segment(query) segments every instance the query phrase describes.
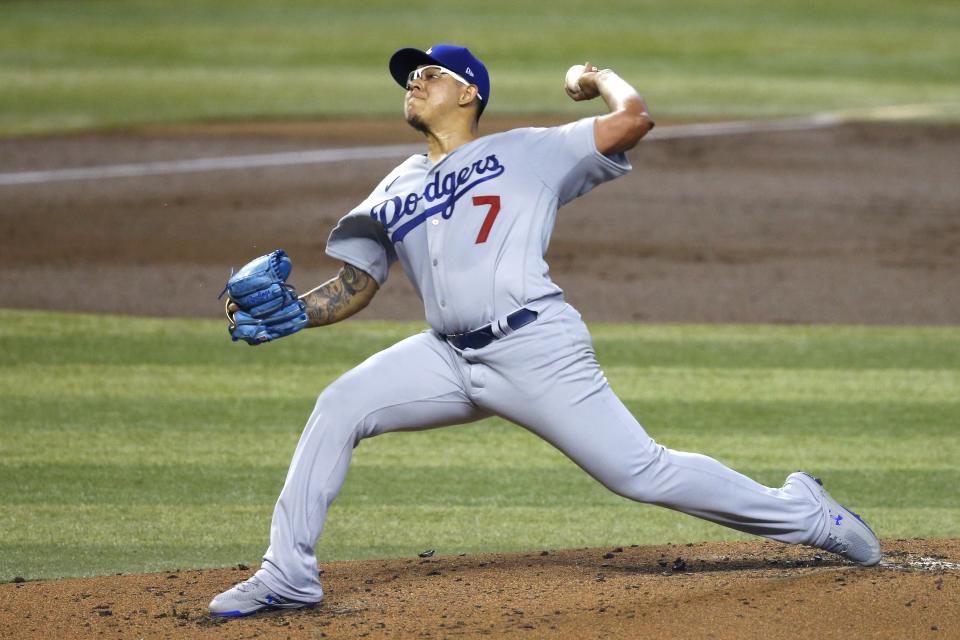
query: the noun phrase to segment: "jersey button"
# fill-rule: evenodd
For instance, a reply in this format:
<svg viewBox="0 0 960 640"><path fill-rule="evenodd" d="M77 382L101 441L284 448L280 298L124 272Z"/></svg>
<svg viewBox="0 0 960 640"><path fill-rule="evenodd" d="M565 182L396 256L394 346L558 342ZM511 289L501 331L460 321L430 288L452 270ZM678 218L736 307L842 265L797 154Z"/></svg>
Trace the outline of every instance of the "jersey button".
<svg viewBox="0 0 960 640"><path fill-rule="evenodd" d="M434 258L432 262L433 266L437 266L438 264L438 260Z"/></svg>
<svg viewBox="0 0 960 640"><path fill-rule="evenodd" d="M431 224L435 226L439 224L439 220L435 218L431 221Z"/></svg>
<svg viewBox="0 0 960 640"><path fill-rule="evenodd" d="M446 304L447 303L443 300L440 301L440 306L443 308L445 308Z"/></svg>

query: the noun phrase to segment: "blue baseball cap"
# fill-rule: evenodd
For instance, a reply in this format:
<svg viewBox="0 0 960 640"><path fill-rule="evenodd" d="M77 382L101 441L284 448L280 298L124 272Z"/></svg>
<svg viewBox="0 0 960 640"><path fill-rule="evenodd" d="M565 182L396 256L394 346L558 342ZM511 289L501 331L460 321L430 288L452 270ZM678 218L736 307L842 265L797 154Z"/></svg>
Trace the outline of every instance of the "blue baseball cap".
<svg viewBox="0 0 960 640"><path fill-rule="evenodd" d="M410 72L421 66L428 65L438 65L454 71L468 81L477 86L480 103L478 115L482 113L489 101L490 93L490 84L488 72L484 64L465 47L446 44L438 44L424 51L413 48L403 48L394 53L389 62L390 73L399 85L406 88Z"/></svg>

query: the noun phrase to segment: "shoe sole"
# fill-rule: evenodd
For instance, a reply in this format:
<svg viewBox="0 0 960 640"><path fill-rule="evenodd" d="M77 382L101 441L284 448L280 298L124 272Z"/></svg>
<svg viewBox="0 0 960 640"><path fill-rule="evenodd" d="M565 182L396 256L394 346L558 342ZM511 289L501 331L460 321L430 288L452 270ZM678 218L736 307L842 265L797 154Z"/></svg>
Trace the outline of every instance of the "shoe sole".
<svg viewBox="0 0 960 640"><path fill-rule="evenodd" d="M236 618L245 617L260 613L272 611L289 609L290 610L312 608L321 603L290 603L286 604L265 604L249 611L242 611L238 610L221 612L209 611L210 616Z"/></svg>

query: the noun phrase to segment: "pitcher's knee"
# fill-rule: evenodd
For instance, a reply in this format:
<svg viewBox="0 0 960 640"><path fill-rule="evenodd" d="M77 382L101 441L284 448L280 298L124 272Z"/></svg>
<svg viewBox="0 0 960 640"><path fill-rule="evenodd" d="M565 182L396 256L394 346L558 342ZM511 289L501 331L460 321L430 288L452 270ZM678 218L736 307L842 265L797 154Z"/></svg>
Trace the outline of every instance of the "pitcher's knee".
<svg viewBox="0 0 960 640"><path fill-rule="evenodd" d="M337 381L326 388L319 396L309 422L310 428L323 430L326 434L336 434L343 438L352 438L355 442L366 436L363 426L364 420L367 410L362 405L361 398L338 385Z"/></svg>
<svg viewBox="0 0 960 640"><path fill-rule="evenodd" d="M643 474L631 474L616 478L608 482L604 482L605 486L616 494L634 501L645 503L655 503L658 501L659 493L656 489Z"/></svg>
<svg viewBox="0 0 960 640"><path fill-rule="evenodd" d="M661 454L662 448L658 444L655 456L606 469L595 477L609 489L619 495L638 502L651 503L657 503L662 495L663 476L666 471L666 462Z"/></svg>

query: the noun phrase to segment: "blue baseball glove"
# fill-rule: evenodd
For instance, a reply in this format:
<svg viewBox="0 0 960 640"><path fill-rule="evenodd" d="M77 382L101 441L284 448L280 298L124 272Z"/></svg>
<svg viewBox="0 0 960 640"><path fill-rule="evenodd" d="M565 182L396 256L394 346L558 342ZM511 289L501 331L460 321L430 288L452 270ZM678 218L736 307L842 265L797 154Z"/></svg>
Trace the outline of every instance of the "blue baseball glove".
<svg viewBox="0 0 960 640"><path fill-rule="evenodd" d="M244 340L250 345L256 345L295 333L306 326L307 320L304 303L297 298L294 286L285 283L292 269L292 262L283 250L277 250L269 254L256 258L230 277L224 290L227 294L226 311L229 322L228 329L233 341ZM231 303L237 306L240 310L231 311Z"/></svg>

